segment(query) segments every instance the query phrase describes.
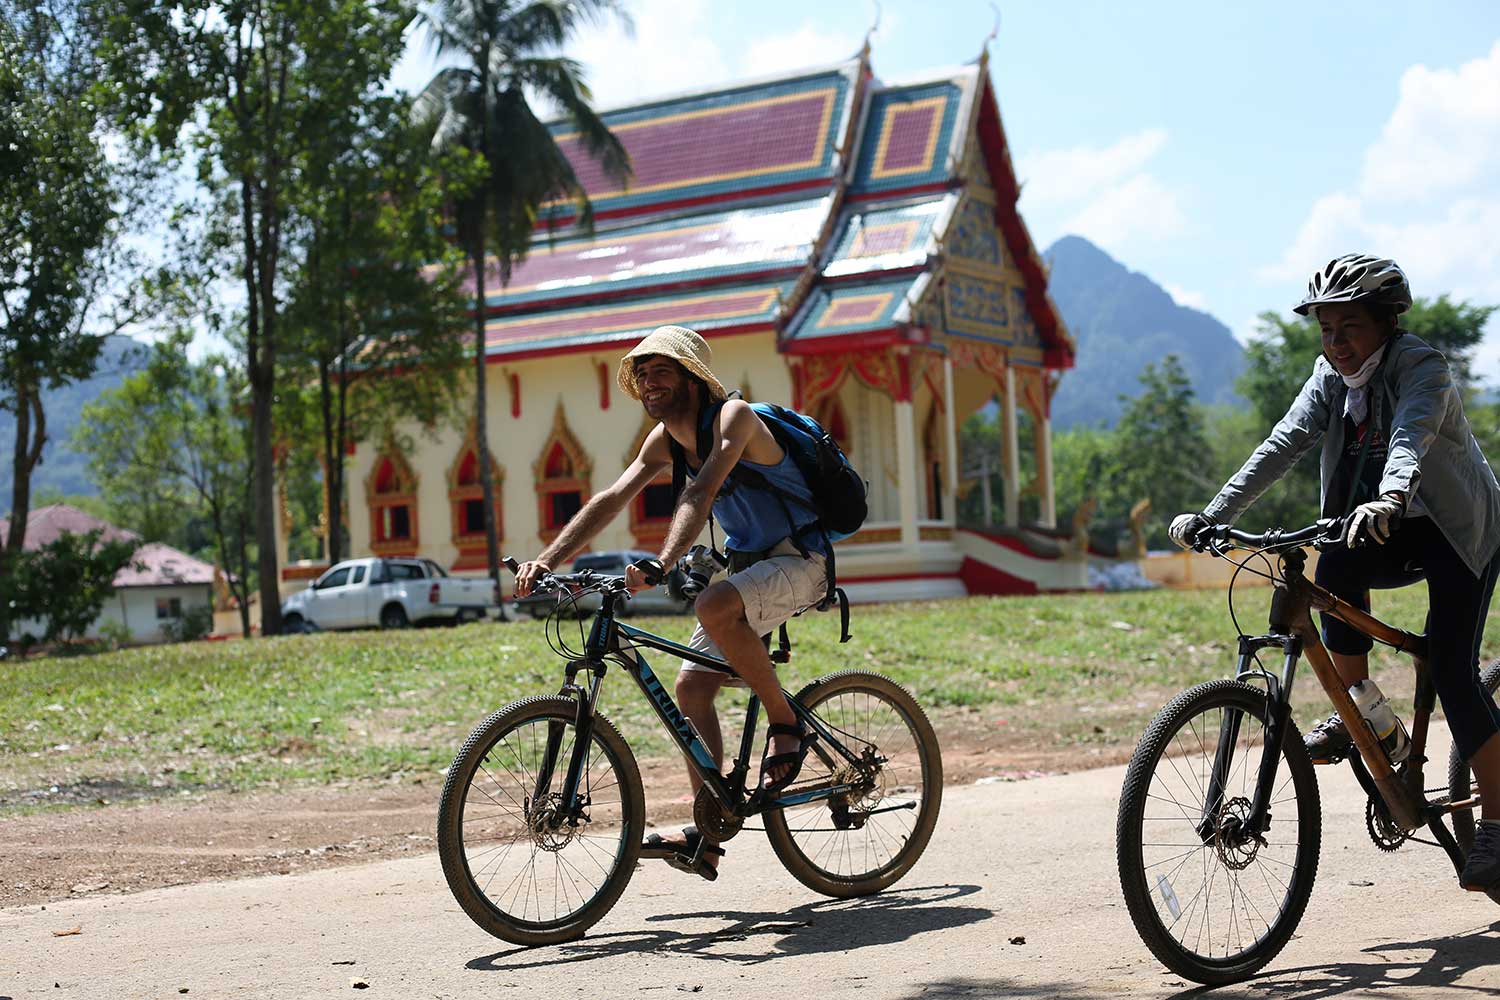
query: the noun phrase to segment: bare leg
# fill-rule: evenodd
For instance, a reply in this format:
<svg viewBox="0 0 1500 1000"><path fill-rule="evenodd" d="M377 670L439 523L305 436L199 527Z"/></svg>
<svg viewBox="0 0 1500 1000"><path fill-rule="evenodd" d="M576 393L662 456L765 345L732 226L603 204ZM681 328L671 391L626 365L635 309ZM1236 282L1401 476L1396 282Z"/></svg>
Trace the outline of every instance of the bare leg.
<svg viewBox="0 0 1500 1000"><path fill-rule="evenodd" d="M714 703L724 679L720 674L703 671L684 671L679 673L676 685L676 695L682 712L693 724L706 748L714 760L717 767L722 768L722 739L720 723ZM691 791L696 795L703 782L696 768L688 766L688 774Z"/></svg>
<svg viewBox="0 0 1500 1000"><path fill-rule="evenodd" d="M1346 655L1329 651L1332 660L1346 688L1369 678L1369 659L1367 653L1363 654Z"/></svg>
<svg viewBox="0 0 1500 1000"><path fill-rule="evenodd" d="M1492 735L1470 759L1469 763L1473 773L1477 790L1482 798L1481 807L1481 818L1487 820L1500 820L1500 733Z"/></svg>
<svg viewBox="0 0 1500 1000"><path fill-rule="evenodd" d="M767 650L747 621L744 603L737 589L725 580L708 587L698 598L695 607L700 623L734 669L760 699L771 724L796 725L797 719L784 695ZM795 751L799 742L795 736L776 736L771 739L770 754ZM775 780L787 772L784 768L778 768L766 775L769 780Z"/></svg>

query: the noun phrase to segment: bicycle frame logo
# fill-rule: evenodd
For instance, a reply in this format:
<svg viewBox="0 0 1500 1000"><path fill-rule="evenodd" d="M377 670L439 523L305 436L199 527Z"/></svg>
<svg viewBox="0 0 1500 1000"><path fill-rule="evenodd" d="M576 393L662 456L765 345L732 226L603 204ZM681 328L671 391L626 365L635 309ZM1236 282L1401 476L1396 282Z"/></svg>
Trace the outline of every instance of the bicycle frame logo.
<svg viewBox="0 0 1500 1000"><path fill-rule="evenodd" d="M631 668L663 720L680 738L681 742L701 765L716 770L717 766L702 744L690 722L681 712L666 689L661 683L642 656L635 650L621 647L616 650Z"/></svg>

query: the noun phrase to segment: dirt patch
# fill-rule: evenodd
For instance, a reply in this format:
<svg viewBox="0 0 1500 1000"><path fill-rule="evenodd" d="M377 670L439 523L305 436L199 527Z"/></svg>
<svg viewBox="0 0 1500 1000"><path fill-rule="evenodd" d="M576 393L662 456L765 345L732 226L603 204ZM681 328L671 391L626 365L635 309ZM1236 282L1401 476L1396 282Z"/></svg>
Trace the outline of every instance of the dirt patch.
<svg viewBox="0 0 1500 1000"><path fill-rule="evenodd" d="M443 780L431 777L246 793L206 792L149 801L121 801L122 788L71 786L53 791L44 800L77 805L0 818L0 907L45 902L82 894L122 893L195 882L304 871L391 858L435 849L434 823ZM1003 715L969 710L943 713L933 719L943 747L945 778L950 786L985 780L1017 780L1123 762L1134 748L1095 732L1095 742L1061 742L1012 725ZM686 818L692 811L681 766L675 758L640 760L650 825L666 824Z"/></svg>

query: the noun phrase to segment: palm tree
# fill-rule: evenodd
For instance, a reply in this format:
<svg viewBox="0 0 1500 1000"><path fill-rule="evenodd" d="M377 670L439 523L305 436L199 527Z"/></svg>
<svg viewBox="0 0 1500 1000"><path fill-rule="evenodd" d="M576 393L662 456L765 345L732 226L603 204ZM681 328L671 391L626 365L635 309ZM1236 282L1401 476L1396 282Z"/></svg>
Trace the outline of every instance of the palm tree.
<svg viewBox="0 0 1500 1000"><path fill-rule="evenodd" d="M463 149L483 159L482 182L456 202L456 224L459 242L469 257L475 280L475 418L490 578L499 584L499 558L494 519L493 486L486 426L485 259L488 251L496 255L502 289L527 251L545 205L571 199L578 228L592 231L593 208L569 161L527 99L531 93L552 101L569 118L585 149L611 178L624 182L631 172L626 150L593 109L580 64L559 53L583 25L614 16L628 21L617 0L437 0L421 17L438 59L453 59L456 64L441 69L416 100L414 111L418 125L428 131L434 151Z"/></svg>

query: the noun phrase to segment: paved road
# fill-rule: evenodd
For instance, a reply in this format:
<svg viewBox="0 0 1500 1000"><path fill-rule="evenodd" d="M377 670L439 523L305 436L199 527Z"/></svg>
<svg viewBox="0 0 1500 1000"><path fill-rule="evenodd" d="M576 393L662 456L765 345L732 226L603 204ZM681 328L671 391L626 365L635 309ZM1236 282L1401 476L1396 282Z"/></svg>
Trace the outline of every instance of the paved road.
<svg viewBox="0 0 1500 1000"><path fill-rule="evenodd" d="M309 874L216 883L0 911L0 1000L10 997L517 997L671 997L694 993L718 997L883 998L1177 996L1195 992L1157 966L1136 937L1119 896L1112 845L1115 803L1124 770L1114 768L1025 782L949 788L937 834L922 862L891 892L861 901L815 898L782 871L761 834L749 832L733 842L721 880L706 884L652 862L638 872L621 904L581 942L531 951L506 946L475 928L451 901L434 855ZM1320 998L1330 996L1500 996L1500 906L1458 890L1444 856L1433 848L1409 847L1393 858L1379 854L1363 835L1362 805L1347 771L1320 769L1326 819L1321 871L1301 933L1254 984L1214 992L1216 997ZM52 937L52 930L81 926L77 936ZM352 993L355 978L369 987Z"/></svg>

